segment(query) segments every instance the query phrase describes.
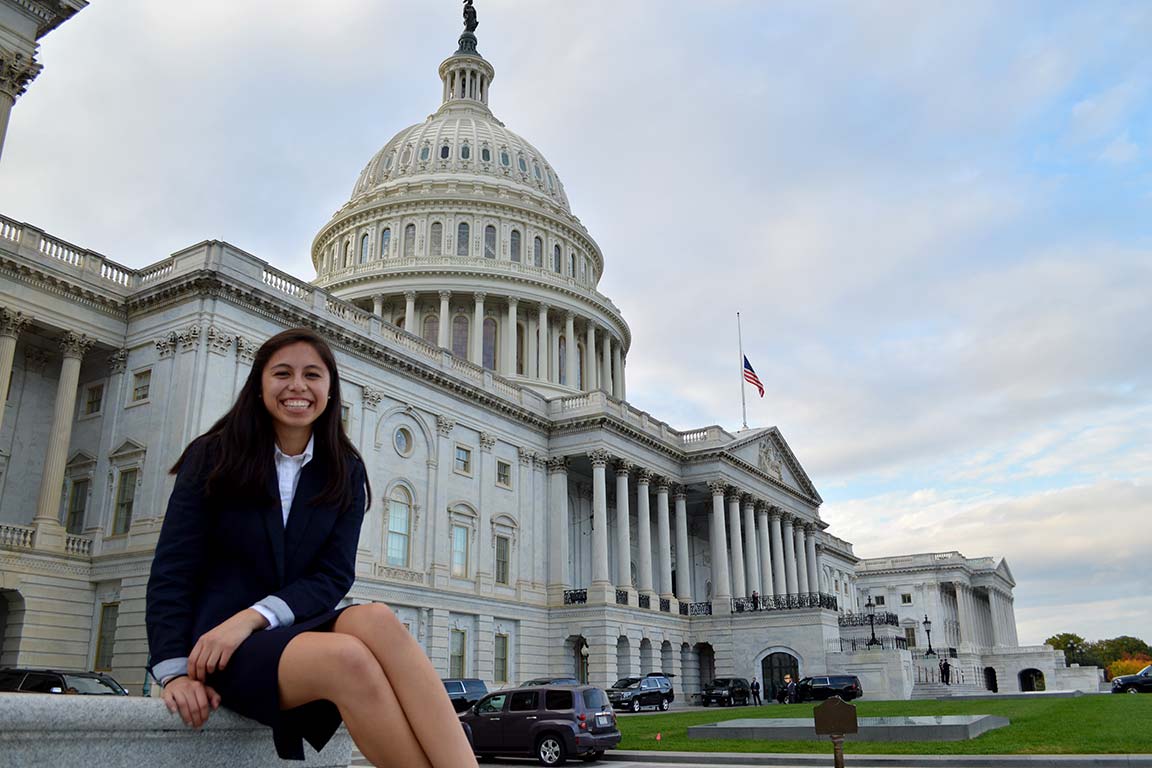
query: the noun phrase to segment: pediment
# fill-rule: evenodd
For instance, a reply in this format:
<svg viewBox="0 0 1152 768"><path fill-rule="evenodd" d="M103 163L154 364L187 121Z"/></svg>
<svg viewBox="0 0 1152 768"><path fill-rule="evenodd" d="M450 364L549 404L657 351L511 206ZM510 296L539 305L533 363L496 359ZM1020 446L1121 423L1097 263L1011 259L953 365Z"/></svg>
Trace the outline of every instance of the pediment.
<svg viewBox="0 0 1152 768"><path fill-rule="evenodd" d="M137 456L146 453L146 447L131 439L127 439L114 451L110 454L110 458L115 459L122 459Z"/></svg>
<svg viewBox="0 0 1152 768"><path fill-rule="evenodd" d="M66 468L71 469L76 469L88 467L96 463L95 457L82 450L78 450L72 456L66 464Z"/></svg>
<svg viewBox="0 0 1152 768"><path fill-rule="evenodd" d="M739 435L737 439L725 449L725 453L755 467L771 478L802 494L822 502L818 492L780 432L775 426L755 430Z"/></svg>
<svg viewBox="0 0 1152 768"><path fill-rule="evenodd" d="M996 569L997 574L1014 586L1016 583L1013 575L1007 563L1006 559L1002 559Z"/></svg>

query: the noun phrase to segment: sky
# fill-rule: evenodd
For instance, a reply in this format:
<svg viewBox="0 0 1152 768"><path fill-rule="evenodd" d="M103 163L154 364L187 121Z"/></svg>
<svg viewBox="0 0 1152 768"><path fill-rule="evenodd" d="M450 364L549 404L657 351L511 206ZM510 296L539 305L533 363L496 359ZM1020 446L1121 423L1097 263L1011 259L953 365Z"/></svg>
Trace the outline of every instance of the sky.
<svg viewBox="0 0 1152 768"><path fill-rule="evenodd" d="M744 351L766 385L763 399L749 392L748 423L778 426L824 498L821 516L864 557L951 550L1006 559L1017 580L1015 607L1022 645L1068 630L1094 640L1128 633L1152 642L1152 144L1152 4L1142 2L823 0L477 0L479 49L497 70L489 102L498 118L542 151L564 182L572 207L603 250L607 269L599 288L620 307L634 334L627 367L629 401L675 427L741 427L736 311L742 312ZM206 239L223 239L299 277L311 280L310 240L348 198L361 168L395 133L436 111L442 91L435 68L456 49L461 5L453 0L199 0L195 3L97 0L41 42L43 72L14 108L0 166L0 212L134 268Z"/></svg>

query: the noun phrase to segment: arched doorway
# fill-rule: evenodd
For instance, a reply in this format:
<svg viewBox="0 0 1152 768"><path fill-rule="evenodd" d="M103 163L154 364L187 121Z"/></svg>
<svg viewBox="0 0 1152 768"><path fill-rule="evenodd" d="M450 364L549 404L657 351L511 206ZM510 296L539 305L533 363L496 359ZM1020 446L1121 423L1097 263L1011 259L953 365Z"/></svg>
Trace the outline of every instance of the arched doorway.
<svg viewBox="0 0 1152 768"><path fill-rule="evenodd" d="M1019 676L1020 691L1025 692L1043 691L1046 689L1044 675L1040 670L1031 668L1020 671Z"/></svg>
<svg viewBox="0 0 1152 768"><path fill-rule="evenodd" d="M775 701L778 693L785 688L784 675L791 675L793 680L799 681L799 661L797 657L787 652L774 652L764 657L761 662L761 675L763 682L763 695L765 701Z"/></svg>
<svg viewBox="0 0 1152 768"><path fill-rule="evenodd" d="M699 688L702 691L715 677L715 656L713 647L708 643L697 643L695 648L698 661L698 666L699 678L698 676Z"/></svg>
<svg viewBox="0 0 1152 768"><path fill-rule="evenodd" d="M617 680L632 675L630 642L626 636L622 635L618 637L617 646Z"/></svg>
<svg viewBox="0 0 1152 768"><path fill-rule="evenodd" d="M998 692L998 686L996 670L992 667L984 667L984 679L986 689L992 692Z"/></svg>
<svg viewBox="0 0 1152 768"><path fill-rule="evenodd" d="M571 661L570 669L574 677L582 684L588 684L588 655L589 651L587 641L583 636L576 635L569 637L566 643L569 649L569 657Z"/></svg>
<svg viewBox="0 0 1152 768"><path fill-rule="evenodd" d="M654 655L651 641L647 638L643 638L640 643L640 674L645 675L654 671Z"/></svg>

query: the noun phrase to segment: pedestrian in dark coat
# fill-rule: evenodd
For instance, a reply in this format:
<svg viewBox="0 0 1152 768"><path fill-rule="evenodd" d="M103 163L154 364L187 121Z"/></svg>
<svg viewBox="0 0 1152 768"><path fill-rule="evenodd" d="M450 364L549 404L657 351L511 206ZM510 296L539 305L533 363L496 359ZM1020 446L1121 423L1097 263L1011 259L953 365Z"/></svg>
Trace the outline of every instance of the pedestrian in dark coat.
<svg viewBox="0 0 1152 768"><path fill-rule="evenodd" d="M754 705L760 707L762 703L760 694L761 690L761 684L754 675L750 687Z"/></svg>

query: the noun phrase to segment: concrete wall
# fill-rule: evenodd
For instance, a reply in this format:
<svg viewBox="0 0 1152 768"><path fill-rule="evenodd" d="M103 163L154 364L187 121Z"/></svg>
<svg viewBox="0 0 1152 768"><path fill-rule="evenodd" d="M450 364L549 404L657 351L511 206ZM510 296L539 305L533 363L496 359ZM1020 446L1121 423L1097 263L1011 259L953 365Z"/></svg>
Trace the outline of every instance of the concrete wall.
<svg viewBox="0 0 1152 768"><path fill-rule="evenodd" d="M853 674L859 676L864 692L864 700L905 700L911 697L914 680L911 656L908 651L880 649L845 653L828 653L828 674ZM801 675L810 674L801 670Z"/></svg>

